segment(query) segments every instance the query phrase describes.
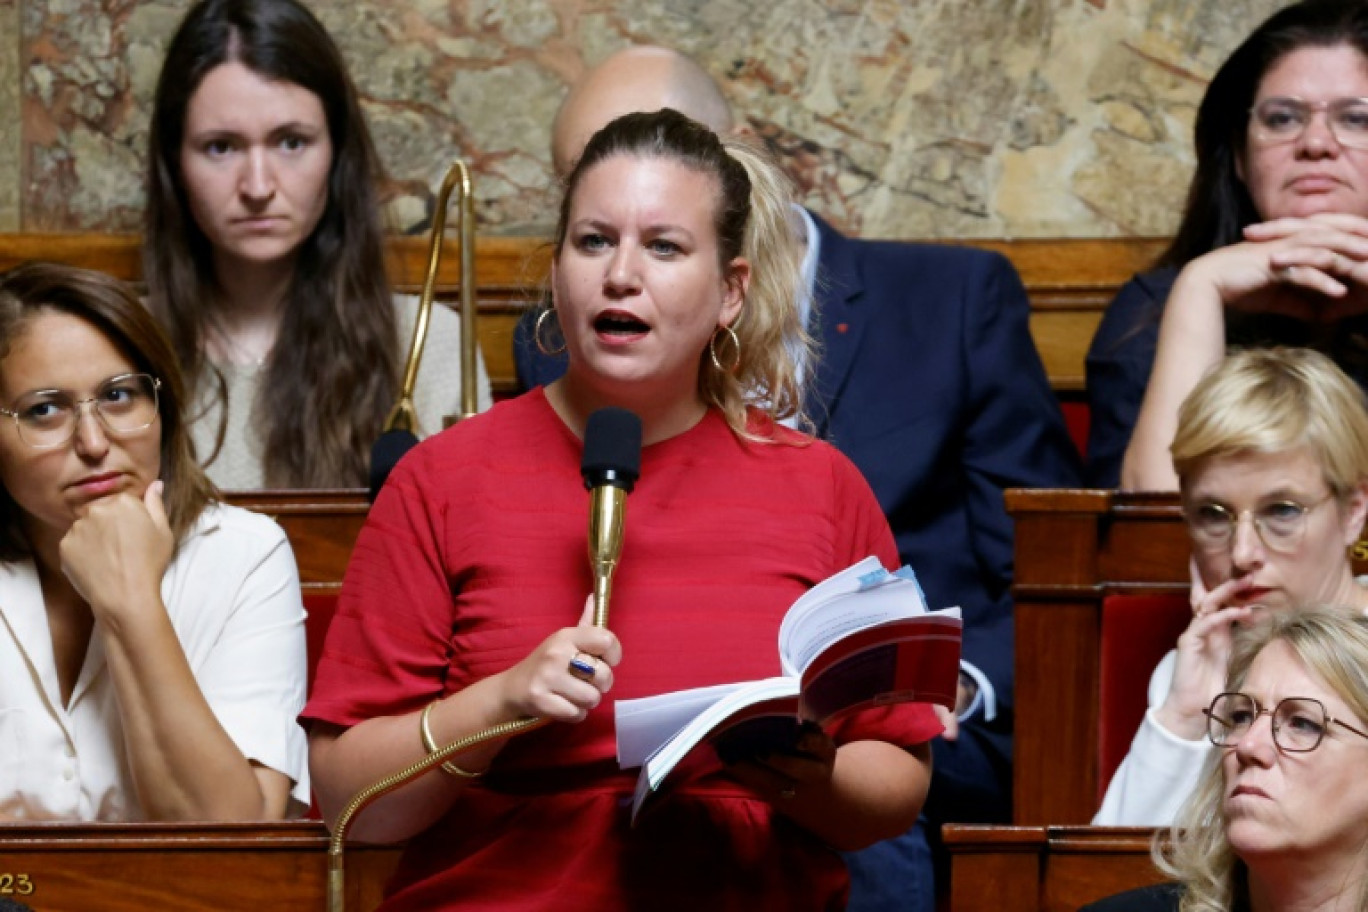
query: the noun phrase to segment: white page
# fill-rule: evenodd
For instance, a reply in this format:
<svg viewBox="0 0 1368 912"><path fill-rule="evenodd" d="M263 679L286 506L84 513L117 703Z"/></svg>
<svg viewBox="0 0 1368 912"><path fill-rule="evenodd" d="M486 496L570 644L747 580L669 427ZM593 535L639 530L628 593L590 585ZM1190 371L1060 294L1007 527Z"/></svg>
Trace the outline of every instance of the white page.
<svg viewBox="0 0 1368 912"><path fill-rule="evenodd" d="M779 647L782 667L785 674L799 676L815 656L836 641L855 631L894 620L927 614L927 608L920 586L913 580L891 575L886 581L867 589L847 590L834 599L825 599L813 610L786 616L781 626Z"/></svg>
<svg viewBox="0 0 1368 912"><path fill-rule="evenodd" d="M646 759L693 718L718 701L746 685L742 682L668 693L638 699L617 701L614 706L619 768L627 769L641 766Z"/></svg>

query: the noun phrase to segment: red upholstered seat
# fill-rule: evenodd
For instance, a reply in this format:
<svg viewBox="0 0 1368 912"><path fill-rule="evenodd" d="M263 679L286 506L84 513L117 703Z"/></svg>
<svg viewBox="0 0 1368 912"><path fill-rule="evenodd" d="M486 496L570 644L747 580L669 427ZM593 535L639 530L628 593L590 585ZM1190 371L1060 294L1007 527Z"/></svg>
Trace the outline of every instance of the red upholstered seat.
<svg viewBox="0 0 1368 912"><path fill-rule="evenodd" d="M1086 459L1090 425L1090 410L1087 401L1064 399L1060 405L1069 435L1081 457Z"/></svg>
<svg viewBox="0 0 1368 912"><path fill-rule="evenodd" d="M316 667L321 654L327 631L337 606L338 594L329 592L307 593L302 598L307 613L306 626L307 670L308 689L311 693ZM321 819L321 814L315 798L305 816L310 819Z"/></svg>
<svg viewBox="0 0 1368 912"><path fill-rule="evenodd" d="M1111 595L1104 598L1102 612L1099 699L1099 804L1112 776L1127 752L1146 710L1148 685L1155 666L1174 645L1192 617L1187 595L1168 595Z"/></svg>
<svg viewBox="0 0 1368 912"><path fill-rule="evenodd" d="M307 613L306 626L308 686L311 693L316 667L321 654L327 631L337 606L338 594L333 592L313 593L306 592L302 599Z"/></svg>

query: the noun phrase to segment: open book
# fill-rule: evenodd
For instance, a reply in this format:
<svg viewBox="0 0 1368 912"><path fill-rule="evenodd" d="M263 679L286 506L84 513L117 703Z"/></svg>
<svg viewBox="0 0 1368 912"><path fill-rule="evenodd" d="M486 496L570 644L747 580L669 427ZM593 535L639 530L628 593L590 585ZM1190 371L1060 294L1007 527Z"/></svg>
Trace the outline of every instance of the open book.
<svg viewBox="0 0 1368 912"><path fill-rule="evenodd" d="M623 769L641 766L632 813L634 822L643 804L666 783L716 768L719 761L794 749L802 723L823 725L840 714L859 708L912 701L955 706L962 626L958 607L928 612L923 592L908 566L890 574L872 555L811 588L790 607L781 624L778 643L782 677L681 691L615 703L618 762Z"/></svg>

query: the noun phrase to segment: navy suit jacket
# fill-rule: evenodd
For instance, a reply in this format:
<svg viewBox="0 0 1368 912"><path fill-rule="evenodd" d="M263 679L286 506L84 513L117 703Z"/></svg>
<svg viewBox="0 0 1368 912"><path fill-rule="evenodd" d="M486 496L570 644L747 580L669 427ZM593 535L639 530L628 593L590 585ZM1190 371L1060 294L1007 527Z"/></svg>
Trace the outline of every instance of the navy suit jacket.
<svg viewBox="0 0 1368 912"><path fill-rule="evenodd" d="M947 820L1001 817L1009 773L1013 650L1011 597L1013 526L1002 499L1004 488L1077 486L1082 469L1028 329L1029 301L1012 265L998 254L968 248L849 239L818 219L820 258L812 330L821 344L813 400L806 405L819 433L845 453L865 475L891 524L902 559L913 567L932 607L961 606L964 619L964 658L985 674L996 692L998 717L989 724L979 715L964 727L979 734L977 746L997 755L986 766L937 755L936 776L964 781L933 786L932 795L958 807ZM524 321L515 348L520 378L526 386L548 383L564 371L564 361L537 354ZM967 812L957 786L981 790L989 774L996 780L995 811ZM968 749L975 738L962 736L959 748Z"/></svg>
<svg viewBox="0 0 1368 912"><path fill-rule="evenodd" d="M914 568L933 608L959 604L964 613L964 659L984 673L996 691L998 716L991 724L977 718L968 724L1009 758L1013 671L1012 605L1013 525L1003 500L1004 488L1075 486L1082 469L1028 329L1029 302L1014 268L999 254L967 248L847 239L819 220L820 254L815 333L823 344L811 412L819 433L848 455L868 479L892 527L901 557ZM938 756L937 778L959 778ZM953 809L948 819L964 819Z"/></svg>

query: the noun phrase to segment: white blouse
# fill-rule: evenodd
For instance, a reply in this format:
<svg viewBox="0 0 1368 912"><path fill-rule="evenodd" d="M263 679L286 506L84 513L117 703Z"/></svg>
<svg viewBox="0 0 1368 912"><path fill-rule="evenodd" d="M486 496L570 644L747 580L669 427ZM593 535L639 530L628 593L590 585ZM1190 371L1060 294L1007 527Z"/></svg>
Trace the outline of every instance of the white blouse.
<svg viewBox="0 0 1368 912"><path fill-rule="evenodd" d="M305 616L295 561L283 531L271 519L229 506L209 506L179 548L162 581L161 594L194 676L218 721L246 758L290 777L296 814L308 805L307 738L295 718L304 705L306 686ZM36 567L31 560L0 564L0 820L143 820L127 758L117 697L106 663L98 622L68 705L62 706L51 636Z"/></svg>

